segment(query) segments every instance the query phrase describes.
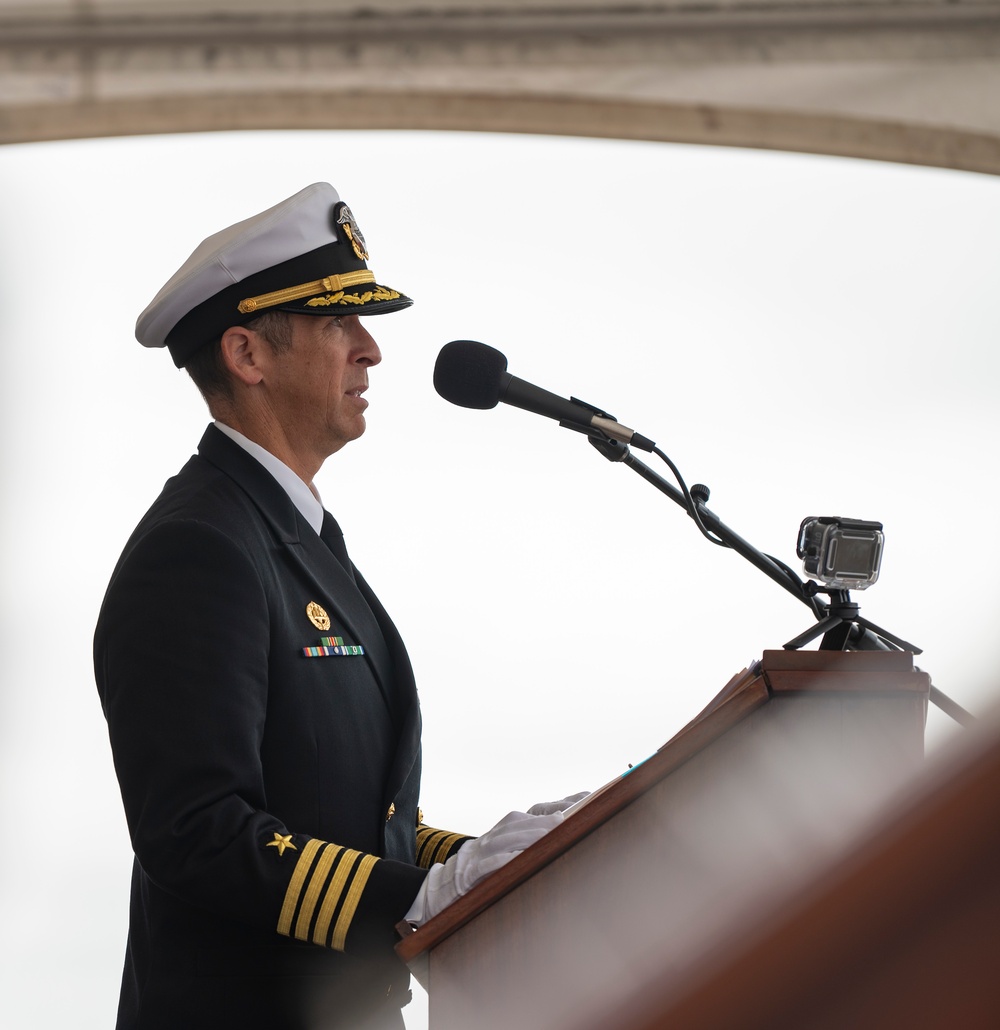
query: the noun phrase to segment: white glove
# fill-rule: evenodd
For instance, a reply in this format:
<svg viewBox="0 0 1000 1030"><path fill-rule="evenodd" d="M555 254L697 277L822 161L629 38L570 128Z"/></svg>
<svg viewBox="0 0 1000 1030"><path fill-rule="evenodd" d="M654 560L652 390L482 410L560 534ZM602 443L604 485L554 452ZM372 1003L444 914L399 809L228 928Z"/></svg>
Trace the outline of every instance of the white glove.
<svg viewBox="0 0 1000 1030"><path fill-rule="evenodd" d="M408 922L417 926L421 925L466 893L478 882L501 867L560 823L564 817L561 810L536 814L511 812L483 835L464 844L459 851L445 862L433 865L405 917Z"/></svg>
<svg viewBox="0 0 1000 1030"><path fill-rule="evenodd" d="M589 791L583 791L558 801L546 802L535 804L528 809L528 814L535 815L544 815L556 812L565 812L578 802L589 796Z"/></svg>

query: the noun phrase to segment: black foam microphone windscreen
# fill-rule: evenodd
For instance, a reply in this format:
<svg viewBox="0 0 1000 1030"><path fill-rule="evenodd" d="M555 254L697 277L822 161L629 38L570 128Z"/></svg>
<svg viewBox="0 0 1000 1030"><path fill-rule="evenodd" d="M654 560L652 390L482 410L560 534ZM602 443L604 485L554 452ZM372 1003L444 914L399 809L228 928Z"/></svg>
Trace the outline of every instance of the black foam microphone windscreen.
<svg viewBox="0 0 1000 1030"><path fill-rule="evenodd" d="M436 390L446 401L469 408L486 409L495 407L499 401L503 384L506 379L507 359L501 352L483 343L467 340L458 340L446 344L440 351L435 365L433 381Z"/></svg>

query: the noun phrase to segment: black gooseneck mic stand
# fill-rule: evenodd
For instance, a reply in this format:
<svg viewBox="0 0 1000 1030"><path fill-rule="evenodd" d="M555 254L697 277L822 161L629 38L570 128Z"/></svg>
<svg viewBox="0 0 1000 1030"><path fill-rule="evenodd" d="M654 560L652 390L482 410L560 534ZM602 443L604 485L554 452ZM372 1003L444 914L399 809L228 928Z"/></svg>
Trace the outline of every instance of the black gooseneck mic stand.
<svg viewBox="0 0 1000 1030"><path fill-rule="evenodd" d="M623 463L685 510L711 542L734 550L812 610L818 622L784 645L784 649L797 649L822 634L821 650L902 650L920 654L921 649L860 617L858 605L852 601L848 590L827 589L814 582L806 583L789 567L779 560L761 552L733 531L706 506L709 496L708 488L700 484L687 488L676 466L658 447L652 450L668 464L681 487L680 491L633 455L627 445L574 424L559 423L567 428L585 433L596 450L610 461ZM968 725L975 721L973 716L931 684L930 700L960 724ZM830 603L823 603L816 598L819 593L829 594Z"/></svg>

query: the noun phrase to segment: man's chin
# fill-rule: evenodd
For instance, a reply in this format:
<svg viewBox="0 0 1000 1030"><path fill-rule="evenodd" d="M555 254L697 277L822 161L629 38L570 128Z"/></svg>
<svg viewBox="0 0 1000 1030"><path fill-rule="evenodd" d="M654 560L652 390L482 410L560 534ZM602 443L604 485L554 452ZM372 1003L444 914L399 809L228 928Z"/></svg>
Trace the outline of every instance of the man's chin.
<svg viewBox="0 0 1000 1030"><path fill-rule="evenodd" d="M345 429L342 439L344 444L358 439L366 432L367 424L365 417L359 414L353 419Z"/></svg>

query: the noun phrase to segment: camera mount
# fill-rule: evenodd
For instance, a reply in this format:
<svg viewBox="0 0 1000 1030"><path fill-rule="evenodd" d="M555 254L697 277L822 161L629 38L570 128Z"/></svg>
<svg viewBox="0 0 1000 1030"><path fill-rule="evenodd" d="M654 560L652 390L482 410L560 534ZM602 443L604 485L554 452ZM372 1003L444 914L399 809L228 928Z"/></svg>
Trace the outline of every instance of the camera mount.
<svg viewBox="0 0 1000 1030"><path fill-rule="evenodd" d="M807 630L784 645L785 650L796 650L823 633L819 650L849 650L891 649L886 646L892 644L893 648L919 654L922 650L860 617L860 606L851 600L849 591L822 587L818 584L811 582L802 584L806 594L826 593L830 598L829 604L823 605L827 614ZM870 640L883 642L881 646L871 646Z"/></svg>

